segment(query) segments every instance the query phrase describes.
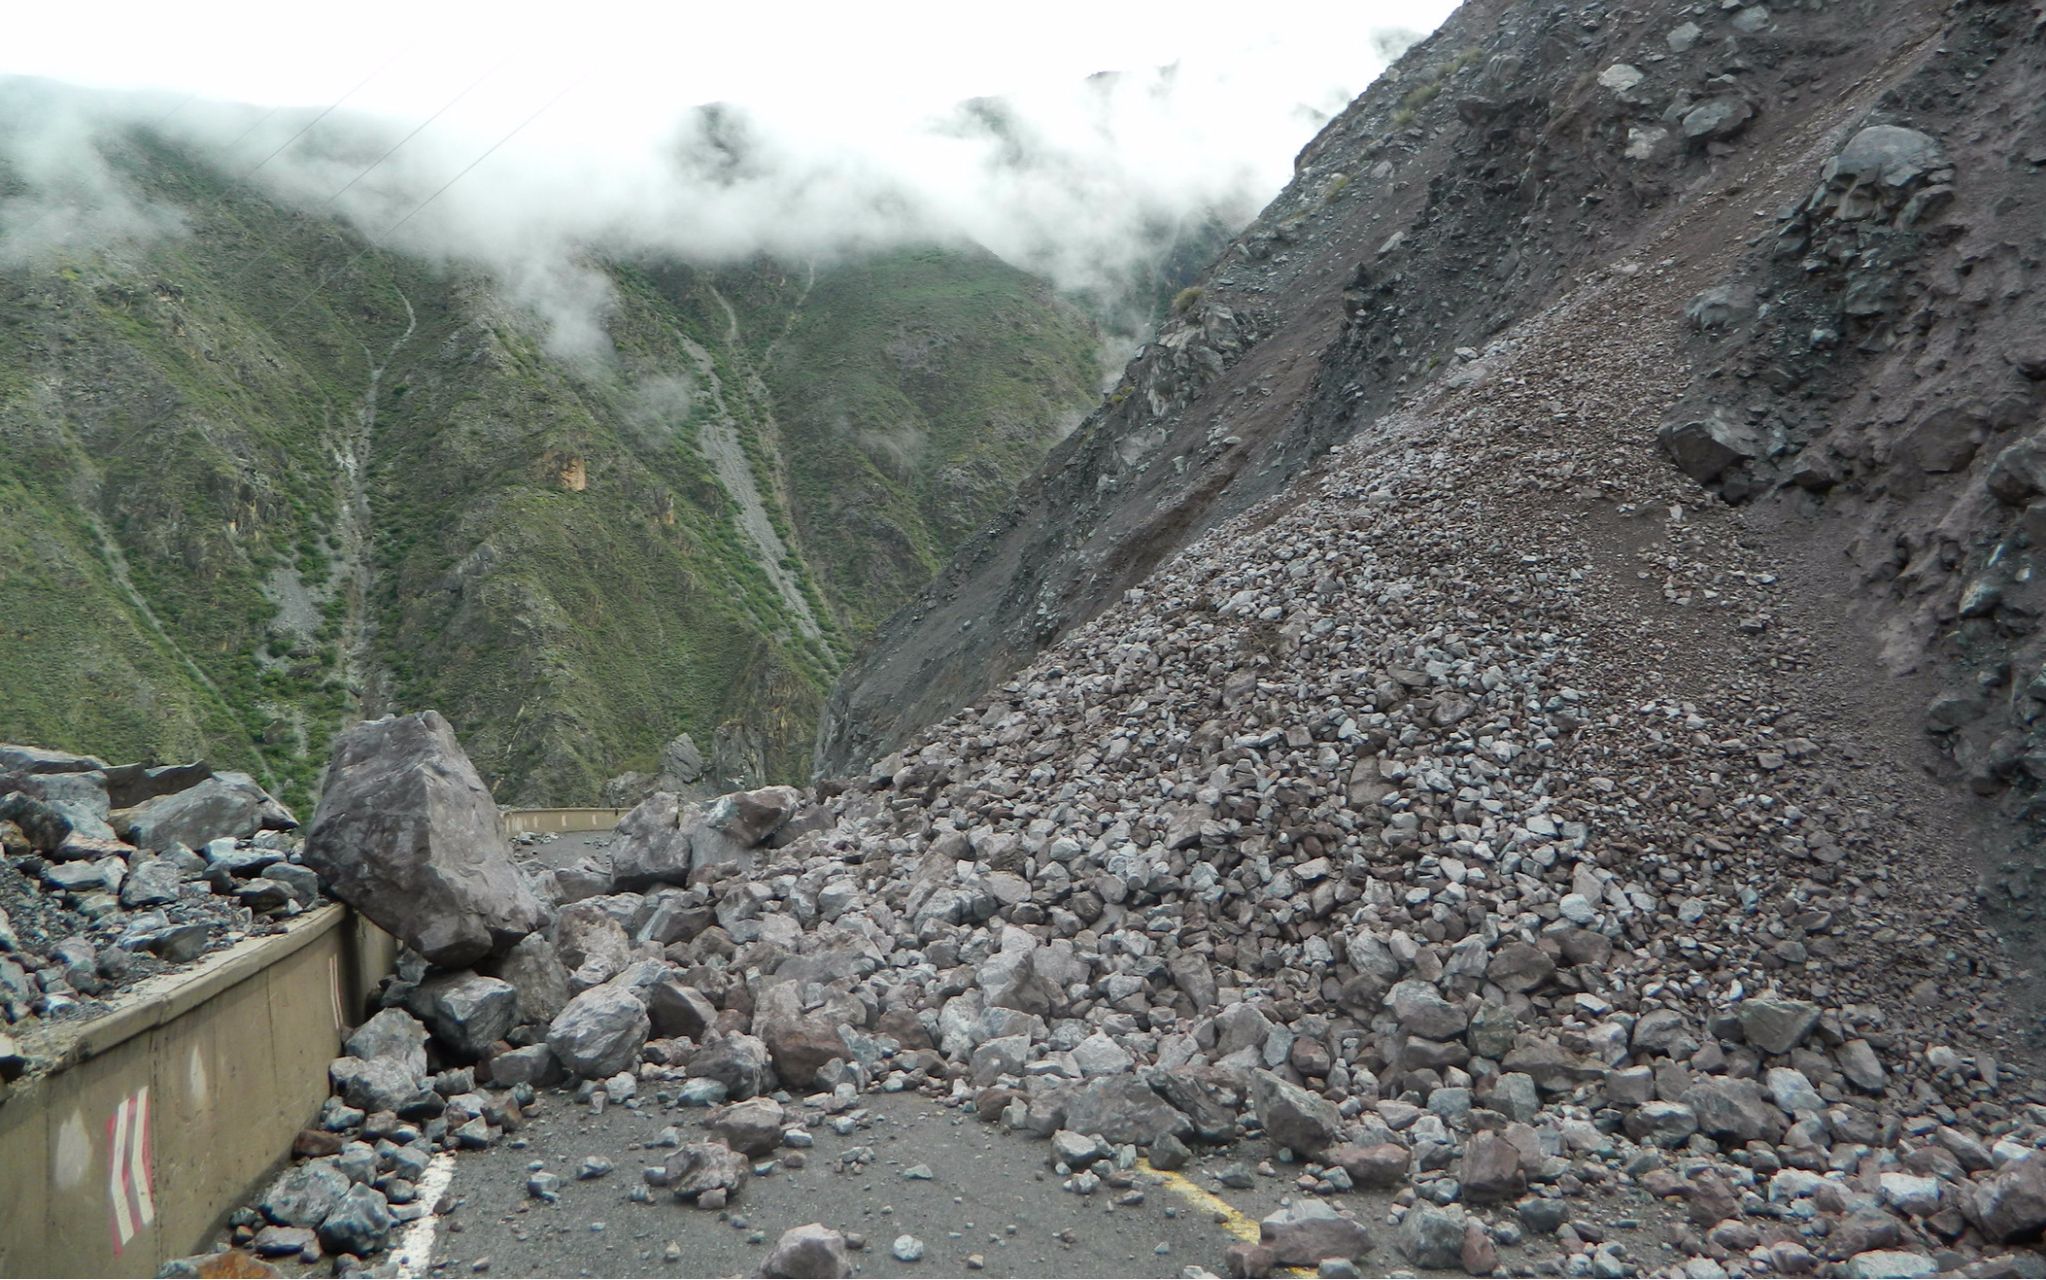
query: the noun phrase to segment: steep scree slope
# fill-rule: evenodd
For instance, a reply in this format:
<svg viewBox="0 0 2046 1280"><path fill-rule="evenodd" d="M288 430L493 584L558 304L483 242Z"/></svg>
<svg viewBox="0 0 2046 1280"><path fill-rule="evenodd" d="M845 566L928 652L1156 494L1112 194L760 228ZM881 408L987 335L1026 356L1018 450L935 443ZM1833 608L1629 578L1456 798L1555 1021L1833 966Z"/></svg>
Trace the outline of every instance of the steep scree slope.
<svg viewBox="0 0 2046 1280"><path fill-rule="evenodd" d="M1953 131L1985 152L1973 180L2002 183L2033 168L2003 147L2025 128L2027 74L2038 58L2034 5L1839 3L1786 6L1554 6L1475 0L1409 53L1299 155L1295 180L1213 266L1184 310L1134 362L1100 409L1053 454L1016 503L967 544L930 588L888 623L835 688L817 760L826 773L870 759L989 685L1111 601L1199 531L1277 490L1331 443L1344 440L1561 295L1583 276L1676 227L1679 257L1770 239L1777 213L1811 195L1829 155L1863 125L1936 105ZM1728 411L1744 417L1758 398L1799 399L1801 389L1747 378L1719 390ZM1686 361L1690 338L1641 345L1645 361ZM2020 223L2034 207L2015 193L2003 215ZM1753 185L1788 164L1768 194ZM1848 368L1841 385L1861 386L1863 371ZM2016 316L1995 321L1999 332L2018 332Z"/></svg>

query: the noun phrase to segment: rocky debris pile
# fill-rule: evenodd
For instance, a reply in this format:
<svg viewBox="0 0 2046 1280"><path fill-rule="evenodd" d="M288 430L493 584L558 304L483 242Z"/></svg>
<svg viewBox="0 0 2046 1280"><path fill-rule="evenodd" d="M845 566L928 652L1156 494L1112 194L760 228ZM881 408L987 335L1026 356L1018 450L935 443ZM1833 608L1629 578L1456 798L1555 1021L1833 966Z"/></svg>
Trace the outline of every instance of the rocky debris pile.
<svg viewBox="0 0 2046 1280"><path fill-rule="evenodd" d="M1441 443L1371 459L1346 450L1315 488L1207 538L998 692L860 778L810 794L774 787L693 805L659 794L628 816L606 858L536 884L546 926L458 971L410 959L380 998L392 1043L356 1044L334 1067L338 1132L387 1113L439 1148L487 1145L515 1127L534 1087L568 1080L596 1106L654 1089L684 1105L720 1107L702 1140L677 1145L649 1184L701 1209L742 1199L751 1165L789 1140L781 1091L854 1100L864 1089L920 1089L1050 1144L1071 1190L1093 1191L1101 1153L1127 1148L1169 1168L1197 1144L1260 1143L1310 1197L1373 1189L1390 1197L1389 1230L1300 1207L1267 1226L1272 1264L1331 1248L1480 1271L1502 1240L1554 1239L1558 1268L1621 1275L1633 1265L1578 1206L1624 1188L1672 1203L1686 1272L1959 1267L2046 1228L2046 1116L1994 1042L1984 1003L1999 975L1993 944L1961 904L1902 875L1894 844L1927 836L1851 768L1823 718L1787 707L1774 682L1806 661L1777 582L1748 552L1671 515L1640 555L1590 539L1586 524L1528 519L1566 455L1525 448L1509 426L1539 419L1556 442L1559 401L1587 431L1653 397L1613 371L1604 293L1556 322L1551 350L1579 345L1576 379L1526 384L1509 354L1489 357L1483 385L1386 429ZM1681 512L1681 482L1641 452L1612 467L1628 493ZM1742 652L1697 647L1700 627Z"/></svg>
<svg viewBox="0 0 2046 1280"><path fill-rule="evenodd" d="M211 770L207 765L110 765L97 758L0 743L0 1024L81 1016L134 980L186 962L301 912L321 901L317 876L299 859L294 816L244 773Z"/></svg>
<svg viewBox="0 0 2046 1280"><path fill-rule="evenodd" d="M1799 313L1798 345L1822 352L1885 321L1902 305L1903 285L1923 253L1923 237L1955 199L1954 169L1937 140L1922 132L1894 125L1872 124L1859 129L1823 167L1816 188L1782 220L1774 246L1777 256L1797 261L1804 288L1831 292L1834 310L1817 322ZM1701 416L1685 414L1664 425L1658 437L1679 468L1702 483L1714 483L1729 500L1742 501L1786 483L1821 492L1838 483L1840 475L1816 456L1803 457L1781 423L1765 428L1756 412L1732 413L1718 406ZM1779 303L1764 304L1754 283L1721 284L1698 294L1685 307L1685 317L1700 335L1732 334L1757 322L1780 328ZM1963 469L1979 445L1978 425L1965 413L1951 412L1925 419L1897 447L1930 474Z"/></svg>
<svg viewBox="0 0 2046 1280"><path fill-rule="evenodd" d="M914 604L891 619L834 688L818 759L838 771L900 745L919 727L987 689L1071 626L1090 618L1191 538L1286 486L1326 450L1435 381L1456 377L1459 359L1552 304L1582 277L1649 239L1663 241L1655 257L1735 246L1753 236L1746 219L1789 207L1810 193L1811 164L1794 192L1762 191L1756 170L1785 152L1800 153L1897 68L1892 52L1937 42L1941 24L2004 13L2001 44L1925 61L1955 81L1917 93L1914 108L1991 76L2009 77L2031 53L1997 61L2000 51L2033 47L2020 6L1875 3L1541 6L1492 0L1461 6L1299 152L1289 184L1201 277L1197 302L1165 327L1225 312L1251 320L1244 344L1188 335L1189 348L1214 353L1182 371L1163 341L1147 348L1100 408L1019 494L1017 507L964 548ZM1760 364L1731 405L1800 399L1801 386ZM2001 122L1967 130L2009 154L2011 124L2039 93L2004 103ZM1737 204L1737 222L1708 225Z"/></svg>
<svg viewBox="0 0 2046 1280"><path fill-rule="evenodd" d="M1797 258L1808 275L1840 271L1840 312L1850 320L1869 321L1897 305L1899 278L1918 254L1913 236L1934 221L1955 200L1955 171L1937 140L1916 129L1875 123L1857 131L1823 168L1817 187L1778 231L1777 254Z"/></svg>
<svg viewBox="0 0 2046 1280"><path fill-rule="evenodd" d="M401 939L400 971L380 990L378 1010L353 1031L329 1070L334 1095L293 1149L301 1158L260 1201L235 1215L226 1245L265 1257L311 1261L332 1256L342 1272L383 1251L395 1229L429 1210L418 1198L418 1180L435 1151L479 1150L520 1129L542 1086L579 1079L597 1105L631 1098L641 1077L664 1078L658 1064L692 1063L679 1094L694 1106L731 1100L710 1141L681 1148L669 1165L677 1197L714 1207L739 1190L748 1175L748 1158L781 1145L780 1107L762 1097L775 1078L764 1048L691 985L664 952L666 944L698 933L712 920L708 897L656 878L742 874L784 829L803 795L791 787L766 788L695 806L663 793L637 811L616 845L620 863L650 894L565 892L553 871L528 878L514 862L487 792L443 717L427 712L363 723L337 739L326 790L307 833L305 858L332 886L331 892Z"/></svg>

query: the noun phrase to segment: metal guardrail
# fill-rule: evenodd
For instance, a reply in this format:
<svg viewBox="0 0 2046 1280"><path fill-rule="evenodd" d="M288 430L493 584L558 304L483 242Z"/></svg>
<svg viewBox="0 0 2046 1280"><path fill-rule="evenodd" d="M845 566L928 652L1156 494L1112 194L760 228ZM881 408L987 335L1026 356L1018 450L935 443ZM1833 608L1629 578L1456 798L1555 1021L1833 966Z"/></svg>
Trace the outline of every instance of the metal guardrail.
<svg viewBox="0 0 2046 1280"><path fill-rule="evenodd" d="M612 829L631 810L623 808L568 808L501 810L500 815L508 837L528 833L563 833L604 831Z"/></svg>

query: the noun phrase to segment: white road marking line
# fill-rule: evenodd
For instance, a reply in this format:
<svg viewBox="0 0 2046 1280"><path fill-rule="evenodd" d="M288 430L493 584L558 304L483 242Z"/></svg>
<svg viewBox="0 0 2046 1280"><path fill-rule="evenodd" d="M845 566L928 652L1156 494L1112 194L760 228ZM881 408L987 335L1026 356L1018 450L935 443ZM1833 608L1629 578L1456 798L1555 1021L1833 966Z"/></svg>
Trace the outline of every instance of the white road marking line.
<svg viewBox="0 0 2046 1280"><path fill-rule="evenodd" d="M429 1212L405 1227L393 1252L397 1276L404 1280L416 1280L430 1270L440 1216L432 1211L451 1184L456 1156L450 1152L441 1152L433 1157L417 1185L418 1202L427 1205Z"/></svg>

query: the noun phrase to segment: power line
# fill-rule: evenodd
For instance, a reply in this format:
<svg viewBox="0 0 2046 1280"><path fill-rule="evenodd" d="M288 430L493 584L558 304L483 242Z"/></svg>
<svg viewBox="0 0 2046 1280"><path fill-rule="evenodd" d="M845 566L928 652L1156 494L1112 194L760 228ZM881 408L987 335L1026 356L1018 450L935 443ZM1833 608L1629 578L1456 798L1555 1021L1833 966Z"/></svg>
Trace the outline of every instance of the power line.
<svg viewBox="0 0 2046 1280"><path fill-rule="evenodd" d="M281 108L273 107L257 118L255 122L225 145L223 150L231 152L234 148L278 114Z"/></svg>
<svg viewBox="0 0 2046 1280"><path fill-rule="evenodd" d="M246 181L372 81L388 67L388 62L374 70L319 113L251 168L229 183L227 191ZM199 97L197 92L188 95L168 111L139 125L140 130L154 130ZM279 112L277 107L264 114L227 145L226 150L231 150ZM59 210L53 206L46 209L29 227L14 233L14 237L25 237Z"/></svg>
<svg viewBox="0 0 2046 1280"><path fill-rule="evenodd" d="M287 149L345 102L381 74L385 67L380 66L314 117L238 179L237 183L245 181Z"/></svg>
<svg viewBox="0 0 2046 1280"><path fill-rule="evenodd" d="M497 71L498 67L493 66L447 101L443 106L433 113L327 197L318 208L323 209L330 207L344 194L464 99ZM230 289L251 271L278 254L274 244L238 271L220 286L222 292Z"/></svg>
<svg viewBox="0 0 2046 1280"><path fill-rule="evenodd" d="M330 205L364 177L465 98L494 74L498 68L493 66L452 98L444 105L331 195L322 207Z"/></svg>
<svg viewBox="0 0 2046 1280"><path fill-rule="evenodd" d="M364 247L335 270L324 277L280 316L277 323L281 324L322 290L326 285L351 269L363 257L377 249L383 239L410 221L473 170L553 107L579 85L584 77L578 77L501 137L403 216L368 239Z"/></svg>

